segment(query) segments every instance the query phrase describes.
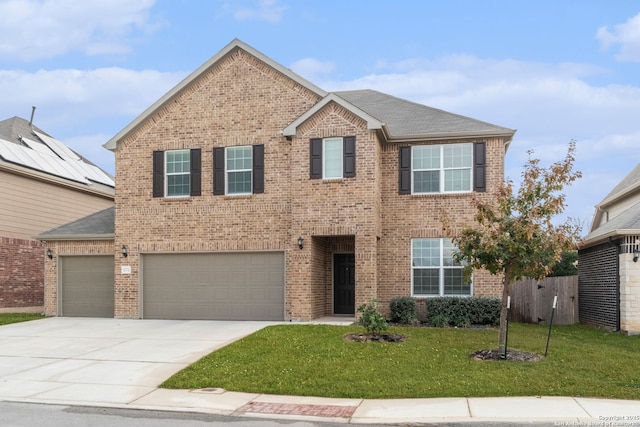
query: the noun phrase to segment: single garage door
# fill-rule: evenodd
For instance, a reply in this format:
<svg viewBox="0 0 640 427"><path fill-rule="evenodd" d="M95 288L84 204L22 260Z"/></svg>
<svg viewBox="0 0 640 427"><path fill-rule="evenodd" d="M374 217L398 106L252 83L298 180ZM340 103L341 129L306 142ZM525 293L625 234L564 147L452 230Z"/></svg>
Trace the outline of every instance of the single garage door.
<svg viewBox="0 0 640 427"><path fill-rule="evenodd" d="M252 252L250 253L201 253L179 254L151 254L143 255L143 317L150 319L196 319L219 320L284 320L284 254L280 252Z"/></svg>
<svg viewBox="0 0 640 427"><path fill-rule="evenodd" d="M114 317L114 256L61 256L59 265L60 281L60 315L68 317Z"/></svg>

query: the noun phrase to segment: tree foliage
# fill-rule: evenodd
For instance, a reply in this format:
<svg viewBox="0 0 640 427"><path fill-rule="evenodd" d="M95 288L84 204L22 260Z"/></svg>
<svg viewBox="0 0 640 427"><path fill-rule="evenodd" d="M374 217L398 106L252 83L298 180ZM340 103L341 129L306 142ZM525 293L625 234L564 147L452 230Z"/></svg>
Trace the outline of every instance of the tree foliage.
<svg viewBox="0 0 640 427"><path fill-rule="evenodd" d="M561 258L562 253L575 249L581 229L580 224L570 219L558 225L554 224L554 218L565 210L566 197L562 190L581 176L581 172L573 170L576 142L570 141L565 159L545 168L540 165L540 160L532 157L533 152L529 151L529 158L522 171L522 182L516 191L511 180L506 179L495 198L476 198L475 203L477 210L474 225L466 227L460 233L453 233L449 224L445 220L445 229L453 235L457 248L453 258L465 265L465 272L468 277L473 269L484 269L495 275L503 275L503 299L502 303L500 344L504 345L503 327L506 330L506 316L507 284L524 277L536 279L542 279L551 273L553 267Z"/></svg>

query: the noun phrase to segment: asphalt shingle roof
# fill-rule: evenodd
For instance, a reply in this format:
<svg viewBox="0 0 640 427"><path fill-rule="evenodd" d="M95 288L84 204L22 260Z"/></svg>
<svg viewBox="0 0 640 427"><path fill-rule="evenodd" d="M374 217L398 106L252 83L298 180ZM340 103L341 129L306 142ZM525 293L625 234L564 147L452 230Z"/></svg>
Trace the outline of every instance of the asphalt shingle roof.
<svg viewBox="0 0 640 427"><path fill-rule="evenodd" d="M503 134L513 133L514 130L492 124L409 101L373 90L355 90L334 92L338 96L386 124L391 136L397 138L420 136L456 134L486 134L490 133Z"/></svg>
<svg viewBox="0 0 640 427"><path fill-rule="evenodd" d="M55 228L45 232L36 237L40 240L55 240L76 239L99 238L106 239L114 237L115 227L114 206Z"/></svg>

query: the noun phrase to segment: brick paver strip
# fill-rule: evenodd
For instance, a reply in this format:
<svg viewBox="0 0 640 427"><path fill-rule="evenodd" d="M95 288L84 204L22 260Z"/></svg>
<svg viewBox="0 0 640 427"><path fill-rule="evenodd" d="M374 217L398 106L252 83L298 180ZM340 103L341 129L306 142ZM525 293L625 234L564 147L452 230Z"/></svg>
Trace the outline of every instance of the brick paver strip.
<svg viewBox="0 0 640 427"><path fill-rule="evenodd" d="M237 410L241 412L247 412L277 414L303 415L327 417L351 417L357 408L356 406L324 405L300 404L274 403L268 402L250 402Z"/></svg>

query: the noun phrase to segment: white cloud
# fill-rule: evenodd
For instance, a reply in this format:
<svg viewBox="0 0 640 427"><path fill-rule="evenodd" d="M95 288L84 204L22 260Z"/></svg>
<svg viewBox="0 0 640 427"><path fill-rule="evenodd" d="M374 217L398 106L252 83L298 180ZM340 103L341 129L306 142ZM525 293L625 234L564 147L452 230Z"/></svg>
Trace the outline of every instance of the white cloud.
<svg viewBox="0 0 640 427"><path fill-rule="evenodd" d="M239 21L251 20L258 21L264 21L273 24L280 22L287 8L287 7L278 4L277 0L259 0L256 6L249 8L249 7L237 9L233 12L233 17Z"/></svg>
<svg viewBox="0 0 640 427"><path fill-rule="evenodd" d="M333 72L336 67L335 63L328 61L323 61L313 58L304 58L293 63L290 67L294 72L303 76L309 80L314 81L323 76L323 77Z"/></svg>
<svg viewBox="0 0 640 427"><path fill-rule="evenodd" d="M616 59L620 61L636 62L640 62L640 13L639 13L624 23L615 25L611 30L606 26L601 27L597 30L596 37L600 42L602 48L605 50L609 49L612 45L619 45L620 50L616 55Z"/></svg>
<svg viewBox="0 0 640 427"><path fill-rule="evenodd" d="M0 58L6 59L32 60L53 57L73 51L79 51L89 55L120 54L131 52L130 44L138 31L150 32L157 28L158 23L153 23L149 16L149 11L156 0L97 0L87 1L65 0L7 0L0 3L0 14L3 18L3 23L0 27Z"/></svg>

